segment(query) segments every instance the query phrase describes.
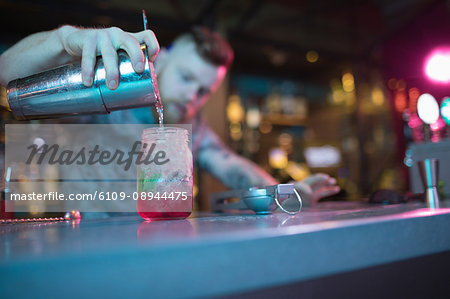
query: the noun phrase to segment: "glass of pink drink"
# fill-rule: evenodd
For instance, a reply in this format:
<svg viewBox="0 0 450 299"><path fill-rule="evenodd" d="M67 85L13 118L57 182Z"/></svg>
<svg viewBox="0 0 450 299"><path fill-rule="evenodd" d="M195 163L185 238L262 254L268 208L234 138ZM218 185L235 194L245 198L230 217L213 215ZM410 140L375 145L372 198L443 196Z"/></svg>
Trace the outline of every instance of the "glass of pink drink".
<svg viewBox="0 0 450 299"><path fill-rule="evenodd" d="M140 216L146 220L156 220L183 219L189 216L192 212L193 200L193 162L192 153L189 147L189 137L188 130L176 127L157 127L144 130L142 136L142 146L141 151L145 158L150 150L154 156L154 161L149 164L143 164L138 165L138 187L137 210Z"/></svg>

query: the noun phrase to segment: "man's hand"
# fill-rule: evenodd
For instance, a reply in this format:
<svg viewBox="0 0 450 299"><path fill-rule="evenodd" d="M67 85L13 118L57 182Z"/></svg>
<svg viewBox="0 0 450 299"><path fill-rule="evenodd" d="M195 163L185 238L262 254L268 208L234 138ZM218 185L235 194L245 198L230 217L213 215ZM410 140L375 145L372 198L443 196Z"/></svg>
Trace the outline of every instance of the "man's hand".
<svg viewBox="0 0 450 299"><path fill-rule="evenodd" d="M82 77L84 85L88 87L93 84L94 76L94 70L97 56L101 54L105 66L107 87L112 90L117 89L119 82L119 75L117 49L122 49L126 51L129 56L135 71L139 73L143 72L145 68L145 59L140 47L140 43L144 43L148 46L149 60L154 60L159 51L159 44L154 34L151 30L147 30L136 33L132 33L126 32L116 27L101 29L83 29L70 26L64 26L58 29L58 35L63 48L66 53L71 56L77 58L81 57L82 71Z"/></svg>
<svg viewBox="0 0 450 299"><path fill-rule="evenodd" d="M140 43L146 43L150 61L154 60L159 51L159 45L153 31L147 30L136 33L129 33L115 27L100 29L84 29L66 25L54 30L36 33L26 37L8 49L0 55L0 85L6 87L9 82L15 79L22 78L56 67L81 60L83 84L88 87L93 84L96 59L98 55L102 55L106 72L106 82L109 89L117 89L119 82L119 75L117 49L124 49L130 57L135 72L141 72L145 70L144 56L140 48Z"/></svg>
<svg viewBox="0 0 450 299"><path fill-rule="evenodd" d="M301 197L304 206L311 206L317 203L321 198L335 194L336 194L340 191L340 187L336 185L336 179L326 174L318 173L308 177L302 181L296 181L292 182L295 188L299 193Z"/></svg>

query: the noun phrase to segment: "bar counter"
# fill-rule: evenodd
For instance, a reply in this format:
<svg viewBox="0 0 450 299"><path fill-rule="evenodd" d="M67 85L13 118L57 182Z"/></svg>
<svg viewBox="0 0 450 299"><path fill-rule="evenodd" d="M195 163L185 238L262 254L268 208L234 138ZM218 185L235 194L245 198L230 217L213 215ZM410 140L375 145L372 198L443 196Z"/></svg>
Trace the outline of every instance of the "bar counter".
<svg viewBox="0 0 450 299"><path fill-rule="evenodd" d="M270 215L197 213L185 220L145 222L138 216L124 216L101 219L87 219L48 223L0 224L0 288L3 298L60 296L69 297L144 297L210 297L240 294L282 286L448 251L450 247L450 201L442 202L443 209L427 210L424 203L414 203L391 205L377 205L353 202L324 202L313 208L304 208L296 217L279 212Z"/></svg>

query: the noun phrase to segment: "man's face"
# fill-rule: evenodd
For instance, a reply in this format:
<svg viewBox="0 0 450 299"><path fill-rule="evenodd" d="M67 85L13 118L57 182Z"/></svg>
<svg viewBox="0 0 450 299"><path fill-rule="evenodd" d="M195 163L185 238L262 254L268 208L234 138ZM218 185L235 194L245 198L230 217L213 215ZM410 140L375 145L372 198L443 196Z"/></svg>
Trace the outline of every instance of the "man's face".
<svg viewBox="0 0 450 299"><path fill-rule="evenodd" d="M226 70L225 66L216 66L205 60L198 54L193 43L188 43L183 45L177 45L176 49L171 49L162 60L162 65L158 72L158 86L164 108L164 119L166 123L180 123L191 119L207 101L209 95L216 90L225 76Z"/></svg>

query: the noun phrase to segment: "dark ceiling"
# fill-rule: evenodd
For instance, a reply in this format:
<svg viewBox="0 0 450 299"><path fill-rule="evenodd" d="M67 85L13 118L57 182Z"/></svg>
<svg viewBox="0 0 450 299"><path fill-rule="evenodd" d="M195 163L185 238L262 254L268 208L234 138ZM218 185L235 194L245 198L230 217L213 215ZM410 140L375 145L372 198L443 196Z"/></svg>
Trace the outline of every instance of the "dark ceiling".
<svg viewBox="0 0 450 299"><path fill-rule="evenodd" d="M141 9L146 9L151 27L157 35L161 45L167 45L171 39L194 24L203 24L214 28L226 36L236 52L236 60L232 70L269 75L286 76L312 80L328 77L347 65L361 61L370 64L379 65L381 47L398 33L407 29L414 20L441 5L447 7L445 1L427 0L378 0L366 1L348 0L304 1L286 0L279 1L269 0L242 0L238 1L226 0L169 0L165 1L123 0L100 1L88 0L0 1L0 33L4 41L10 43L25 35L38 31L51 29L63 24L72 24L84 26L117 26L129 31L137 31L142 30ZM320 54L319 62L312 64L305 61L305 53L309 50L315 50Z"/></svg>

